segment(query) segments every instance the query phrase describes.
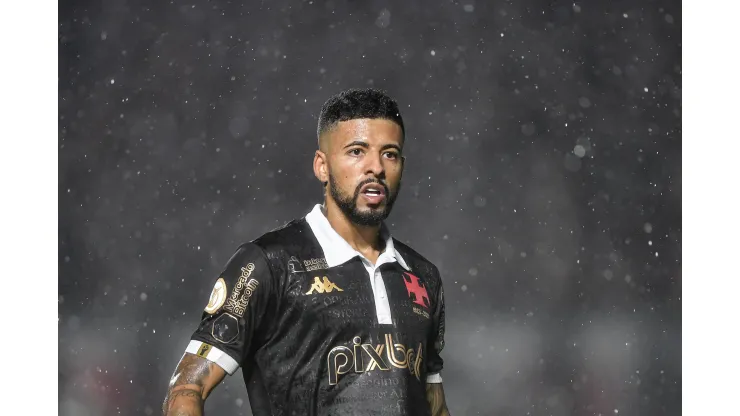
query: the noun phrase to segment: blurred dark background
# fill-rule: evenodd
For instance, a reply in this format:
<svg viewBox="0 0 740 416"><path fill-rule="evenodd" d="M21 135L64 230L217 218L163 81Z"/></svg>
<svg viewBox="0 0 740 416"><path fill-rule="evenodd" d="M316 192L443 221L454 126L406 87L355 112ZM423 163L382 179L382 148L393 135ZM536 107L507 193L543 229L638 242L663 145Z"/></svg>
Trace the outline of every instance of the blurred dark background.
<svg viewBox="0 0 740 416"><path fill-rule="evenodd" d="M75 1L59 3L59 413L74 416L158 414L168 380L207 302L214 279L236 246L307 212L321 200L321 188L311 171L317 115L327 97L349 87L375 86L386 90L399 101L408 130L404 187L389 222L395 234L439 266L446 286L448 324L444 383L452 415L679 415L681 399L681 5L679 1L351 1ZM207 414L250 415L248 399L239 373L214 392L206 405Z"/></svg>

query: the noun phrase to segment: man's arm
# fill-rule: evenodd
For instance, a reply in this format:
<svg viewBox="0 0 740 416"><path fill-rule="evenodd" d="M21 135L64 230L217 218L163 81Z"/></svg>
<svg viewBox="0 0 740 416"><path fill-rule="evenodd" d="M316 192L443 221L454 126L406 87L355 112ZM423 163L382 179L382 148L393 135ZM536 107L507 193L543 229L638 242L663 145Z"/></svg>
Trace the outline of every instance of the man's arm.
<svg viewBox="0 0 740 416"><path fill-rule="evenodd" d="M426 397L429 404L432 416L451 416L447 408L443 388L442 383L426 383Z"/></svg>
<svg viewBox="0 0 740 416"><path fill-rule="evenodd" d="M226 373L221 367L212 362L193 354L185 353L177 367L170 382L168 390L163 406L163 416L202 416L204 403L210 393L223 379Z"/></svg>
<svg viewBox="0 0 740 416"><path fill-rule="evenodd" d="M433 309L431 326L429 335L426 362L427 371L426 386L426 397L429 404L432 416L449 416L444 394L440 372L443 368L443 360L440 354L444 347L445 323L445 311L444 292L441 278L438 271L435 267L434 271L436 278L431 281L438 281Z"/></svg>
<svg viewBox="0 0 740 416"><path fill-rule="evenodd" d="M233 375L249 355L249 351L257 349L262 341L256 337L257 327L271 325L273 316L277 316L272 300L276 298L273 288L275 284L271 269L263 249L253 243L246 243L238 248L216 280L207 305L201 315L201 321L191 338L190 342L171 379L163 407L164 416L203 416L203 403L210 393L224 378L226 374Z"/></svg>

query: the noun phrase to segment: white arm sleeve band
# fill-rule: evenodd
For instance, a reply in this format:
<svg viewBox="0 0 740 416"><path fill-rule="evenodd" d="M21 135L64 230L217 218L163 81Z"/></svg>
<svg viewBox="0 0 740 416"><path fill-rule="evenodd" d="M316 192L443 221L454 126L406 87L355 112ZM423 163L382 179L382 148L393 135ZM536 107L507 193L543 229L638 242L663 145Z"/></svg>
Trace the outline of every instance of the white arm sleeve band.
<svg viewBox="0 0 740 416"><path fill-rule="evenodd" d="M239 368L239 364L234 359L224 352L214 347L199 341L191 340L186 350L186 352L202 357L218 365L230 375L233 375L235 371ZM199 352L203 346L211 347L204 353L199 353Z"/></svg>
<svg viewBox="0 0 740 416"><path fill-rule="evenodd" d="M426 380L427 383L442 383L442 378L440 374L441 373L435 373L431 374L428 374Z"/></svg>

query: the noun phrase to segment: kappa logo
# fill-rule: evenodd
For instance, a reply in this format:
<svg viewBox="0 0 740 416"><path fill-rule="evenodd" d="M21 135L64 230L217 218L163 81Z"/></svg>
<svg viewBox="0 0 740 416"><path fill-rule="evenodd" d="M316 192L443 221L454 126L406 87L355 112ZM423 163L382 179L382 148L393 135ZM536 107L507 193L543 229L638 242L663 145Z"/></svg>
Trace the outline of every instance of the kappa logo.
<svg viewBox="0 0 740 416"><path fill-rule="evenodd" d="M329 280L327 276L323 276L323 282L318 276L314 278L314 282L309 291L305 293L308 295L315 293L313 292L320 293L329 293L334 290L342 292L344 290L340 288L335 284Z"/></svg>
<svg viewBox="0 0 740 416"><path fill-rule="evenodd" d="M415 303L426 308L430 307L429 303L429 299L427 291L425 287L420 281L418 277L410 273L404 273L404 282L406 286L409 297L412 298ZM412 293L415 297L411 297Z"/></svg>

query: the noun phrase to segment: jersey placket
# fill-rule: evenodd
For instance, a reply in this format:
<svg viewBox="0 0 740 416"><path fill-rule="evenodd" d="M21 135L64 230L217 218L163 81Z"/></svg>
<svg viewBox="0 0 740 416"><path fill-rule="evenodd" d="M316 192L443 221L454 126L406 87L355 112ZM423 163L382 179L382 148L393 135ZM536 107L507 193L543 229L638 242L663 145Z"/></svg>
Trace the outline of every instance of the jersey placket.
<svg viewBox="0 0 740 416"><path fill-rule="evenodd" d="M393 261L386 257L384 252L379 257L375 265L374 265L362 255L361 257L363 265L368 273L374 297L376 312L376 316L378 320L379 324L393 325L390 306L385 286L380 268L381 265Z"/></svg>

